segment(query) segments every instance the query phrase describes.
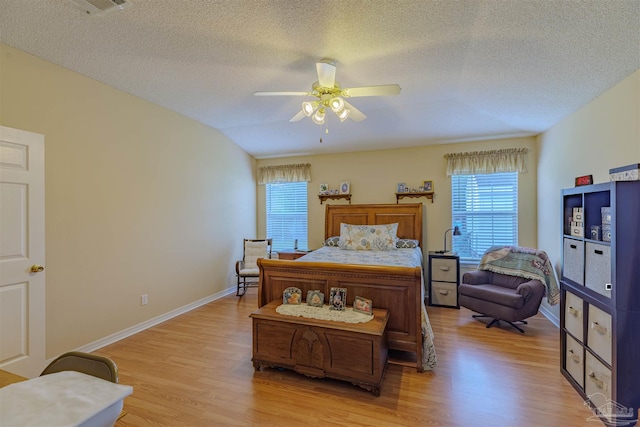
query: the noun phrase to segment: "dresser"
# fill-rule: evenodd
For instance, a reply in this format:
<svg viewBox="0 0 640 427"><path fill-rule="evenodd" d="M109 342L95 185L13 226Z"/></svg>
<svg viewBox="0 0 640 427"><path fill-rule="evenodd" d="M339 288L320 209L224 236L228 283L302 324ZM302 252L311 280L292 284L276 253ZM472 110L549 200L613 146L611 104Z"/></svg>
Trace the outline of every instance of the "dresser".
<svg viewBox="0 0 640 427"><path fill-rule="evenodd" d="M605 424L635 425L640 405L640 341L638 332L640 318L640 181L603 183L567 189L561 192L562 259L560 319L561 325L561 372Z"/></svg>
<svg viewBox="0 0 640 427"><path fill-rule="evenodd" d="M429 275L429 299L428 304L431 306L438 306L454 308L459 308L458 295L458 289L460 274L460 263L459 256L452 254L430 252L428 257Z"/></svg>

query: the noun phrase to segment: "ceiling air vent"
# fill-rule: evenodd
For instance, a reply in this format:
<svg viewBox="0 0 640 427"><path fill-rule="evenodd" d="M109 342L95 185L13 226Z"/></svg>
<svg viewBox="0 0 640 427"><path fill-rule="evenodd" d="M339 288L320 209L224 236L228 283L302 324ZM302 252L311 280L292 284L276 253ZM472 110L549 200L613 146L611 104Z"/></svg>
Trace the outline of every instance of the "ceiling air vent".
<svg viewBox="0 0 640 427"><path fill-rule="evenodd" d="M69 0L70 2L79 7L83 10L88 14L94 15L106 13L115 10L123 9L129 5L129 2L125 0Z"/></svg>

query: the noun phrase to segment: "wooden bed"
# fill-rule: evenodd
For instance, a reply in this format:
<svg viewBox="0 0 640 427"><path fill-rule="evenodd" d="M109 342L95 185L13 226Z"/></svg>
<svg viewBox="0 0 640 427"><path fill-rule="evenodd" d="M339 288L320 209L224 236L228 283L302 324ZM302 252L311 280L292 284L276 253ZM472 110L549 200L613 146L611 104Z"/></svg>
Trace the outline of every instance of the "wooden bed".
<svg viewBox="0 0 640 427"><path fill-rule="evenodd" d="M418 371L423 371L423 354L422 311L424 307L424 293L421 267L397 267L311 262L305 262L304 257L295 261L263 259L258 260L260 275L258 298L260 307L274 300L281 299L284 289L291 286L299 287L305 296L308 290L320 290L328 296L332 287L347 288L347 305L352 305L354 296L361 295L373 300L374 307L385 308L390 312L387 328L388 348L415 354ZM398 237L422 241L422 204L330 205L326 205L325 225L325 238L340 235L340 223L345 223L361 225L368 224L374 225L398 223Z"/></svg>

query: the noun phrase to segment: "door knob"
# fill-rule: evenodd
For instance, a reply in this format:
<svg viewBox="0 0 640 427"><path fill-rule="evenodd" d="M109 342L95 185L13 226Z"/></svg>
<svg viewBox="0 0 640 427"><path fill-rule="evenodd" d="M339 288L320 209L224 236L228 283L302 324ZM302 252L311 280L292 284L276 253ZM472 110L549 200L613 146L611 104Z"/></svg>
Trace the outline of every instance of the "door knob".
<svg viewBox="0 0 640 427"><path fill-rule="evenodd" d="M31 266L30 270L32 273L36 273L44 271L44 266L34 264L34 265Z"/></svg>

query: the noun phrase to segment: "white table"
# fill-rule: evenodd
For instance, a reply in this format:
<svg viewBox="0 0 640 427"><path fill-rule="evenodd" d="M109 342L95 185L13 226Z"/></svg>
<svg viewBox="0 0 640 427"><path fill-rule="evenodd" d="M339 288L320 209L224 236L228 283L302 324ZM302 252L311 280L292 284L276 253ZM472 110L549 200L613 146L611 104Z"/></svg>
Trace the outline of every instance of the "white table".
<svg viewBox="0 0 640 427"><path fill-rule="evenodd" d="M7 427L49 426L53 427L72 426L93 427L112 426L118 418L123 405L123 399L132 393L132 386L117 384L75 371L63 371L8 385L0 389L0 426Z"/></svg>

